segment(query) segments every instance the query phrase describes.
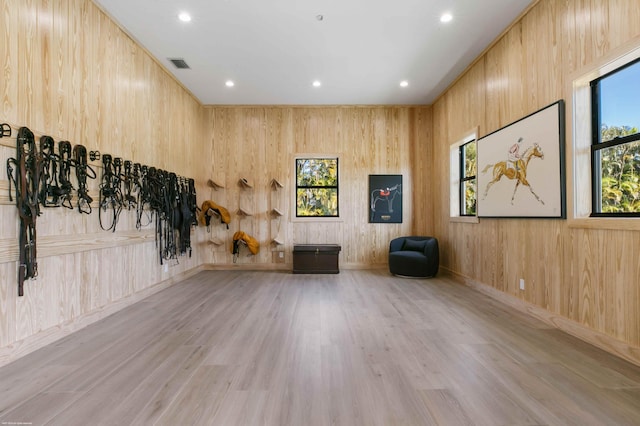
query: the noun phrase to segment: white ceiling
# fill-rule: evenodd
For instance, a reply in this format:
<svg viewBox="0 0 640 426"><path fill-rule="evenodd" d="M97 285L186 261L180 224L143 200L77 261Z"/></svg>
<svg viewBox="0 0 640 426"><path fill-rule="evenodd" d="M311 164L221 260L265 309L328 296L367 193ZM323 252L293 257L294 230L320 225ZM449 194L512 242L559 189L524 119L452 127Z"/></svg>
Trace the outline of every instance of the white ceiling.
<svg viewBox="0 0 640 426"><path fill-rule="evenodd" d="M156 58L205 105L256 105L341 105L430 104L527 6L532 0L205 0L93 0ZM191 68L186 70L176 69L168 58L183 58ZM184 10L193 17L190 23L180 22L177 17ZM438 19L446 10L454 16L448 25ZM229 89L224 83L231 78L236 85ZM321 80L322 86L318 88L312 86L313 80ZM400 88L401 80L409 81L408 87Z"/></svg>

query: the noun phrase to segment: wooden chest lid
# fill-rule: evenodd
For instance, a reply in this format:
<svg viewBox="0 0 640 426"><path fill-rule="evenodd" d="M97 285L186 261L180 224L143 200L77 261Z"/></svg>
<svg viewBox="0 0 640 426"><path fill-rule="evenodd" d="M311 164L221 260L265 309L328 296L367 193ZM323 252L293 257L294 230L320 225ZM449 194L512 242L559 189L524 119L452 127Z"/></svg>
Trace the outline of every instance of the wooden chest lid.
<svg viewBox="0 0 640 426"><path fill-rule="evenodd" d="M295 244L293 252L338 252L341 250L341 246L336 244Z"/></svg>

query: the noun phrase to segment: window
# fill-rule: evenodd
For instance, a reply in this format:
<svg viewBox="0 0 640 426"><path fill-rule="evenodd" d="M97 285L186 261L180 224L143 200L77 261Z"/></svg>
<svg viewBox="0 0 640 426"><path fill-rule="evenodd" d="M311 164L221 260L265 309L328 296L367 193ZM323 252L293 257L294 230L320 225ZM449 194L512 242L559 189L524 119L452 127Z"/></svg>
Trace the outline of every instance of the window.
<svg viewBox="0 0 640 426"><path fill-rule="evenodd" d="M640 216L640 101L640 60L635 60L591 81L592 141L591 146L592 216Z"/></svg>
<svg viewBox="0 0 640 426"><path fill-rule="evenodd" d="M338 158L296 158L296 217L339 217L338 194Z"/></svg>
<svg viewBox="0 0 640 426"><path fill-rule="evenodd" d="M474 140L465 143L459 147L460 174L459 185L460 197L459 216L476 216L476 141Z"/></svg>
<svg viewBox="0 0 640 426"><path fill-rule="evenodd" d="M594 194L601 192L600 185L595 183L594 175L598 174L592 164L593 129L592 120L594 116L594 102L592 98L592 83L612 73L640 60L640 40L635 40L625 44L578 70L569 77L572 82L572 102L568 103L568 117L572 118L567 128L571 135L571 141L568 158L570 162L568 177L569 205L568 225L574 228L597 229L632 230L640 231L640 221L630 213L609 214L597 213L598 209L594 209ZM609 126L634 125L609 122L603 111L598 113L598 121ZM595 122L596 129L600 129L600 124ZM605 88L605 95L611 92ZM627 90L635 90L634 85Z"/></svg>
<svg viewBox="0 0 640 426"><path fill-rule="evenodd" d="M478 223L476 212L476 143L478 128L467 131L463 136L450 145L450 220L454 222L467 222Z"/></svg>

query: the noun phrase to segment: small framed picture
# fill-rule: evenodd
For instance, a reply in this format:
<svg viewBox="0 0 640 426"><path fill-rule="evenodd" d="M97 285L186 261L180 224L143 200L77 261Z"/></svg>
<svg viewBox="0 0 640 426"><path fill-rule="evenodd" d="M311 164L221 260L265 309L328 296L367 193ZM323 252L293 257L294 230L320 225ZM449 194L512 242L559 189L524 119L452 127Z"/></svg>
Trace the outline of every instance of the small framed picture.
<svg viewBox="0 0 640 426"><path fill-rule="evenodd" d="M403 212L402 211L402 175L369 175L369 223L402 223Z"/></svg>

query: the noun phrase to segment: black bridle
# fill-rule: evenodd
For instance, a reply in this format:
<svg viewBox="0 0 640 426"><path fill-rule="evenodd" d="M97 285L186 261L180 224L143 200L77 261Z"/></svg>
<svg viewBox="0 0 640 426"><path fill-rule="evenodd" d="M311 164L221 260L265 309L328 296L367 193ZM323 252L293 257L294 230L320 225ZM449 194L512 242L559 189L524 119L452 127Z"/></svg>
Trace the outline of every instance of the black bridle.
<svg viewBox="0 0 640 426"><path fill-rule="evenodd" d="M54 139L50 136L41 136L39 142L39 147L42 164L42 173L40 181L38 196L39 202L43 207L59 207L61 202L60 197L61 193L58 181L58 172L59 156L54 151L55 144Z"/></svg>
<svg viewBox="0 0 640 426"><path fill-rule="evenodd" d="M19 297L24 295L24 280L36 277L38 273L36 249L36 220L40 212L38 199L42 169L42 157L37 150L33 133L27 127L22 127L18 130L16 149L16 157L7 159L7 174L9 178L9 191L10 201L13 201L11 185L13 183L15 187L15 198L20 220L19 246L18 293ZM2 134L5 135L4 125Z"/></svg>
<svg viewBox="0 0 640 426"><path fill-rule="evenodd" d="M140 166L139 190L137 196L138 200L137 223L138 228L142 227L141 220L143 211L151 211L151 217L155 216L156 244L160 263L169 260L177 261L178 255L183 255L187 253L191 256L192 252L190 237L191 227L197 225L197 204L194 180L180 177L173 173L152 167Z"/></svg>
<svg viewBox="0 0 640 426"><path fill-rule="evenodd" d="M100 186L99 211L99 217L100 225L103 230L110 230L115 233L118 220L123 207L123 198L121 186L122 180L122 159L118 157L114 158L108 154L102 154L102 161L103 166ZM110 223L103 223L108 219L103 219L104 214L108 209L112 212Z"/></svg>
<svg viewBox="0 0 640 426"><path fill-rule="evenodd" d="M71 202L72 196L73 186L70 180L71 169L74 165L74 161L71 158L71 144L67 141L60 141L58 144L58 154L54 152L55 143L52 137L48 136L42 136L39 141L39 148L42 164L42 172L38 197L40 205L44 207L58 207L62 206L70 209L74 208Z"/></svg>
<svg viewBox="0 0 640 426"><path fill-rule="evenodd" d="M71 182L71 169L75 164L71 157L72 153L71 143L68 141L60 141L58 144L59 168L59 172L58 179L60 191L59 194L61 201L60 205L73 210L72 197L73 186Z"/></svg>
<svg viewBox="0 0 640 426"><path fill-rule="evenodd" d="M137 198L134 194L138 193L139 187L139 164L136 163L137 169L130 160L124 160L124 171L122 175L123 197L123 203L127 210L130 210L137 207Z"/></svg>
<svg viewBox="0 0 640 426"><path fill-rule="evenodd" d="M55 152L55 142L51 136L41 136L37 145L33 134L27 127L21 127L16 138L16 156L7 160L7 174L9 178L9 199L16 202L20 222L18 284L18 296L24 296L24 281L38 276L36 249L36 219L41 213L40 207L60 207L73 208L72 202L74 186L71 180L72 167L77 181L78 212L86 214L91 214L93 199L89 194L87 179L97 179L96 171L88 164L88 157L93 161L101 158L98 150L89 152L83 145L75 145L72 149L69 141L58 141L58 153ZM99 225L105 230L115 231L119 216L123 208L136 211L136 228L140 229L150 224L154 215L156 220L156 243L161 265L166 260L177 260L178 255L192 254L190 237L191 227L197 225L197 207L195 181L163 170L104 154L102 158L102 173L99 189ZM3 122L0 126L0 138L11 136L12 128ZM107 210L112 214L110 224L108 220ZM146 224L142 218L146 215L149 219Z"/></svg>
<svg viewBox="0 0 640 426"><path fill-rule="evenodd" d="M77 194L78 196L77 206L80 213L90 214L92 210L91 205L93 201L92 197L90 197L87 185L87 178L94 179L97 177L96 173L88 163L87 150L83 145L75 145L73 149L73 158L78 186Z"/></svg>
<svg viewBox="0 0 640 426"><path fill-rule="evenodd" d="M150 224L153 219L153 211L151 208L151 197L149 185L149 167L145 165L141 165L137 163L134 166L134 176L135 174L136 166L138 166L139 172L139 177L137 181L138 190L137 193L136 228L139 229ZM148 212L148 222L143 223L142 219L146 212Z"/></svg>
<svg viewBox="0 0 640 426"><path fill-rule="evenodd" d="M179 245L181 254L186 254L187 250L190 258L192 251L190 238L191 226L197 226L197 209L198 211L195 189L195 183L193 179L180 178L180 191L178 196L180 212L182 217L179 231L180 233Z"/></svg>

